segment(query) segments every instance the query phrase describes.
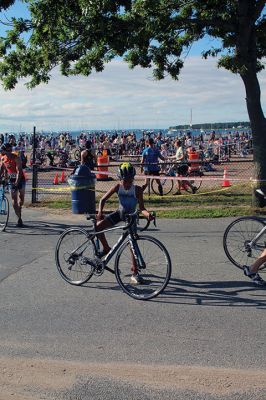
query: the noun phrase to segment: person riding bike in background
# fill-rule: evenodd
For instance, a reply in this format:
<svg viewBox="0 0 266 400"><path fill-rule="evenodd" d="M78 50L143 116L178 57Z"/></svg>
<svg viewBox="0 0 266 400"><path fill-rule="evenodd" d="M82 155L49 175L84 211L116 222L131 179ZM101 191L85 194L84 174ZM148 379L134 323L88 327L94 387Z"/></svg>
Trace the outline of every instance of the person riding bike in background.
<svg viewBox="0 0 266 400"><path fill-rule="evenodd" d="M17 155L12 153L12 145L9 143L5 143L7 144L2 145L0 150L1 154L0 179L7 178L11 186L11 195L13 207L18 219L17 223L17 227L23 227L23 224L21 215L22 207L24 203L26 182L22 167L21 158Z"/></svg>
<svg viewBox="0 0 266 400"><path fill-rule="evenodd" d="M123 162L118 169L118 177L121 181L110 189L101 199L99 203L99 207L97 217L98 222L95 230L100 231L109 228L124 220L126 215L135 212L137 204L138 204L140 210L145 217L150 221L154 218L151 213L146 210L143 199L143 191L141 187L133 184L136 171L133 165L128 162ZM103 215L104 206L106 202L115 192L117 194L119 201L119 208L115 211L105 217ZM139 284L144 283L142 278L137 272L137 268L135 259L132 253L132 265L131 272L132 270L131 283L134 284ZM103 247L102 256L106 255L111 249L103 232L98 235Z"/></svg>
<svg viewBox="0 0 266 400"><path fill-rule="evenodd" d="M183 149L181 140L176 140L175 143L176 150L176 154L173 156L169 156L168 159L171 160L175 160L177 163L177 172L179 176L186 176L188 172L188 166L186 158L186 151ZM182 182L181 180L177 180L177 191L173 194L176 195L180 195L181 193ZM191 186L192 192L192 193L196 193L197 188L192 185L188 180L187 184Z"/></svg>
<svg viewBox="0 0 266 400"><path fill-rule="evenodd" d="M165 159L160 152L160 151L156 146L155 148L154 140L153 138L149 138L147 142L148 146L143 150L142 155L141 161L142 169L144 170L144 174L147 175L159 176L160 172L159 159L163 161L165 161ZM163 189L159 179L156 179L156 183L158 184L158 190L160 195L163 196ZM150 179L146 178L145 184L142 187L143 191L145 190L148 185Z"/></svg>

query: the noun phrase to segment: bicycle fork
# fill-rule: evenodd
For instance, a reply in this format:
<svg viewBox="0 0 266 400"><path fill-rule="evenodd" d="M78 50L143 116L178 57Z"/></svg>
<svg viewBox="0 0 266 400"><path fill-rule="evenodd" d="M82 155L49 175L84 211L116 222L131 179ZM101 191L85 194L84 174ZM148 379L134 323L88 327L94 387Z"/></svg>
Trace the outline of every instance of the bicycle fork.
<svg viewBox="0 0 266 400"><path fill-rule="evenodd" d="M130 236L129 240L131 251L136 263L137 269L138 270L144 269L146 268L146 264L143 258L140 250L136 239L131 237Z"/></svg>

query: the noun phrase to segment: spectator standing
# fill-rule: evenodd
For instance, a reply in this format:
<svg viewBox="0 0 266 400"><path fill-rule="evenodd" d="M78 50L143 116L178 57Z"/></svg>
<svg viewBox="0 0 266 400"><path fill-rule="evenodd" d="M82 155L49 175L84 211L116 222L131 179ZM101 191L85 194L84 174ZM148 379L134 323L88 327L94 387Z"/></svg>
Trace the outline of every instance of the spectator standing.
<svg viewBox="0 0 266 400"><path fill-rule="evenodd" d="M155 147L153 138L149 138L147 142L148 146L144 149L142 154L141 163L145 175L149 175L158 176L160 172L159 159L165 161L165 158L161 155L160 150L156 147ZM163 191L162 186L160 182L160 179L156 179L156 183L158 184L158 190L161 196L163 195ZM148 178L147 177L145 183L142 187L143 191L146 189L149 183L150 179Z"/></svg>

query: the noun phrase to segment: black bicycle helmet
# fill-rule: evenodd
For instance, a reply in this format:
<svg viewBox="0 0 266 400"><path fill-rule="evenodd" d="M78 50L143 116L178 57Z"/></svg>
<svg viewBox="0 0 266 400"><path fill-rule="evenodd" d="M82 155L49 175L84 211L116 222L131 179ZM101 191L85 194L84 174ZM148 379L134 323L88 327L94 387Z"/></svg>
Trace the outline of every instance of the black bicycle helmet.
<svg viewBox="0 0 266 400"><path fill-rule="evenodd" d="M117 174L119 179L121 180L129 178L134 178L135 174L136 176L136 171L134 167L131 163L127 162L125 162L121 164L118 169L118 174Z"/></svg>

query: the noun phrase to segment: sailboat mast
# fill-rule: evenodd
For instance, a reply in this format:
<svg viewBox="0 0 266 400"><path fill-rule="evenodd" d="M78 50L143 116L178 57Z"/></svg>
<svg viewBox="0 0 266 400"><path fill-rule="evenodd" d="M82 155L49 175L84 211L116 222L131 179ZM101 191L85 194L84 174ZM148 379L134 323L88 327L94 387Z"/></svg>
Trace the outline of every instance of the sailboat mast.
<svg viewBox="0 0 266 400"><path fill-rule="evenodd" d="M190 128L192 128L192 107L190 110Z"/></svg>

